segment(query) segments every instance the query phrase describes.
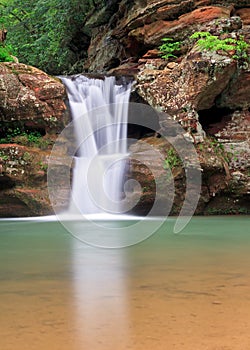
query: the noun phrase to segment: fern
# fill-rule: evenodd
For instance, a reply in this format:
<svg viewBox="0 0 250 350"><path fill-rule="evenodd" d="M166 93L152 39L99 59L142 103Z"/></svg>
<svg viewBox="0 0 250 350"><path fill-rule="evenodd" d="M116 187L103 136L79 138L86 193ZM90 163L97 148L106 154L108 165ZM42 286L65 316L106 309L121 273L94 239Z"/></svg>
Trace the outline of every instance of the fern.
<svg viewBox="0 0 250 350"><path fill-rule="evenodd" d="M161 57L165 59L169 59L170 57L175 58L177 57L174 53L178 52L180 49L180 42L173 42L173 39L171 38L163 38L162 41L164 42L160 47L159 45L159 49L161 53Z"/></svg>
<svg viewBox="0 0 250 350"><path fill-rule="evenodd" d="M249 47L249 44L245 41L243 36L242 36L238 39L229 38L221 39L216 36L213 35L208 32L195 32L194 34L190 36L190 39L198 39L197 44L200 48L201 50L216 51L217 51L221 50L227 52L231 51L235 51L235 54L231 57L238 60L241 59L248 59L248 56L247 51Z"/></svg>

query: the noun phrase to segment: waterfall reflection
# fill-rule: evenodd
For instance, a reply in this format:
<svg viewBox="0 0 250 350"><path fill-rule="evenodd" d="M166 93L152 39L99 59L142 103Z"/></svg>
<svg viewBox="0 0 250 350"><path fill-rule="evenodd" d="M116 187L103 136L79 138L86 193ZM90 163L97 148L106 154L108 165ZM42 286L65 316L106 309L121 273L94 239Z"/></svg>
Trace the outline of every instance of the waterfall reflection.
<svg viewBox="0 0 250 350"><path fill-rule="evenodd" d="M99 249L87 246L75 240L73 252L73 276L75 307L76 323L76 328L81 331L78 335L78 340L84 349L104 350L105 349L128 349L130 340L129 331L129 323L127 289L126 250L122 249L115 250Z"/></svg>

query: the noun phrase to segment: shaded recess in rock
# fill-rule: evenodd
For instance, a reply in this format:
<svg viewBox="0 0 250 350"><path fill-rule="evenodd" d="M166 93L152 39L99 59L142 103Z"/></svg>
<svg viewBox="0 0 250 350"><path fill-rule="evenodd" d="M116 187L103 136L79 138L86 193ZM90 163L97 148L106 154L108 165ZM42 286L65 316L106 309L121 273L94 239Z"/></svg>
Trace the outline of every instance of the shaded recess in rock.
<svg viewBox="0 0 250 350"><path fill-rule="evenodd" d="M2 195L0 190L0 199L1 203L0 208L0 217L8 218L23 217L29 217L37 215L32 211L32 209L19 199L14 196L10 194L9 195L5 193L3 194Z"/></svg>
<svg viewBox="0 0 250 350"><path fill-rule="evenodd" d="M224 107L226 108L218 108L215 106L211 107L213 108L198 111L199 119L199 121L203 129L206 133L210 135L214 135L225 127L230 120L231 120L233 111L231 109Z"/></svg>
<svg viewBox="0 0 250 350"><path fill-rule="evenodd" d="M157 134L160 130L159 114L152 110L152 113L147 113L148 109L146 107L145 114L143 113L144 109L143 105L149 106L148 102L143 99L138 93L137 91L133 90L130 97L130 103L128 119L128 139L135 139L139 140L139 139L147 137L156 136L157 138ZM135 123L134 111L133 107L134 103L139 104L141 105L141 115L143 116L143 120L138 124ZM145 124L151 127L142 126ZM137 104L136 110L138 111L138 106Z"/></svg>
<svg viewBox="0 0 250 350"><path fill-rule="evenodd" d="M7 189L13 188L15 186L15 182L10 177L3 175L1 176L0 177L0 191Z"/></svg>
<svg viewBox="0 0 250 350"><path fill-rule="evenodd" d="M0 120L0 139L5 138L8 133L14 130L18 130L19 134L25 133L27 135L34 134L34 133L42 137L46 135L46 131L45 128L39 127L40 126L36 127L37 126L33 123L16 121L14 122L1 122Z"/></svg>

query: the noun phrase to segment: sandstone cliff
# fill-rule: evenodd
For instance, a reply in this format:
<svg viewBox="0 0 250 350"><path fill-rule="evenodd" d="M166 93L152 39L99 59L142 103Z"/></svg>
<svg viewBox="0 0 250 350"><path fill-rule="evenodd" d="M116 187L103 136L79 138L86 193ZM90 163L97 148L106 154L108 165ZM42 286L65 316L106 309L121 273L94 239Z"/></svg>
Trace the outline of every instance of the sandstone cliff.
<svg viewBox="0 0 250 350"><path fill-rule="evenodd" d="M249 43L250 37L250 1L210 0L195 0L175 1L170 0L140 1L131 2L124 0L119 2L109 1L106 9L115 9L112 15L100 23L101 14L90 19L88 23L92 31L92 38L88 51L89 59L84 68L90 71L107 72L111 74L131 75L136 79L135 91L140 97L140 102L147 103L155 108L168 114L172 119L177 120L189 134L197 150L202 168L202 191L197 213L232 213L249 212L249 167L250 75L249 60L234 59L234 52L201 50L189 39L192 33L205 31L220 38L242 38ZM138 212L147 213L154 200L154 181L148 169L138 161L132 160L132 175L142 184L143 196L137 207ZM159 182L165 176L162 164L167 158L169 145L164 145L153 137L145 137L144 141L155 145L162 153L162 159L155 164L154 155L143 151L145 145L139 141L131 150L136 159L145 152L143 158L148 158L148 162L155 168ZM185 195L185 175L180 165L173 169L175 176L176 196L172 212L177 214ZM160 57L159 47L164 37L171 38L174 42L179 41L181 47L176 59L165 60ZM159 123L159 131L168 132L168 122L163 118Z"/></svg>
<svg viewBox="0 0 250 350"><path fill-rule="evenodd" d="M131 171L129 176L136 178L141 183L143 195L136 208L137 213L147 213L154 200L156 182L166 181L165 162L170 161L175 183L175 196L172 214L178 214L185 197L185 173L180 162L173 162L174 157L169 144L158 135L169 133L169 118L178 122L196 149L202 169L202 188L200 200L196 212L200 214L227 213L249 213L249 196L250 192L249 173L250 74L249 60L234 57L236 53L223 50L211 51L202 50L189 37L195 32L209 32L221 39L227 38L238 39L243 37L248 44L250 39L250 5L248 0L184 0L139 0L132 2L128 0L117 1L110 0L102 10L92 15L85 24L91 34L87 60L82 68L83 72L131 76L136 80L132 97L134 101L149 105L164 113L162 118L156 121L157 129L136 131L131 125L131 135L137 134L139 141L131 147ZM0 117L1 125L16 122L24 124L29 129L42 129L43 138L53 142L53 135L61 130L68 119L64 104L65 92L61 83L56 80L33 68L16 64L1 64L0 90L1 112ZM47 196L41 196L41 188L46 188L46 158L51 148L41 151L36 149L28 150L22 145L2 145L0 151L2 178L0 196L10 205L16 205L17 211L13 210L13 214L28 215L50 213L51 210ZM180 49L175 58L162 59L158 48L165 36L180 44ZM153 154L145 150L145 142L151 145L160 152L161 156L156 161ZM147 163L155 170L156 180L152 176L149 169L140 163L139 158L147 159ZM27 152L31 154L32 161L27 162L24 156ZM2 205L0 215L5 216L7 206ZM17 158L24 163L17 165ZM41 164L39 170L35 164Z"/></svg>
<svg viewBox="0 0 250 350"><path fill-rule="evenodd" d="M16 63L0 63L0 70L0 186L0 217L7 217L44 215L53 213L49 200L47 190L47 176L48 160L53 143L59 133L69 120L64 101L66 97L64 86L59 80L51 77L36 68Z"/></svg>

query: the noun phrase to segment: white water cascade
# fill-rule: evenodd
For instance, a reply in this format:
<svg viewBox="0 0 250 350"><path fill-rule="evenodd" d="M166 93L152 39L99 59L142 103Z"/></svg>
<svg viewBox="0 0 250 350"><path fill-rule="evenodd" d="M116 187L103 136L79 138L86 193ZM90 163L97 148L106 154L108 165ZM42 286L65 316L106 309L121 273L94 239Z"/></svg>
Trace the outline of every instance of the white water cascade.
<svg viewBox="0 0 250 350"><path fill-rule="evenodd" d="M105 79L91 79L82 75L71 78L61 77L62 80L67 89L71 114L74 122L74 128L77 145L77 152L74 158L74 163L71 198L69 210L72 214L84 214L107 213L116 214L121 213L121 208L120 203L122 199L122 195L127 155L127 131L128 105L130 94L131 84L117 85L115 77L105 77Z"/></svg>

